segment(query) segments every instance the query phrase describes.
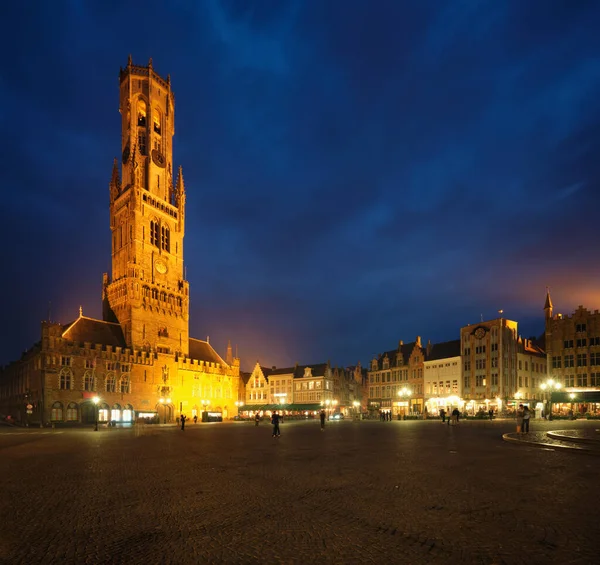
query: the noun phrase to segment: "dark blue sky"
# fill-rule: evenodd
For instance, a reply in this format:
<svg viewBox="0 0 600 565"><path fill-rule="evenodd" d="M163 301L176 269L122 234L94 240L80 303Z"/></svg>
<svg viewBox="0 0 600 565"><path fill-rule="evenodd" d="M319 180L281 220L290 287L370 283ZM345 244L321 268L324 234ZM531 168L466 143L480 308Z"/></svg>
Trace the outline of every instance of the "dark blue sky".
<svg viewBox="0 0 600 565"><path fill-rule="evenodd" d="M313 1L89 2L16 2L4 9L0 79L1 156L4 325L0 347L0 363L11 361L37 340L51 300L53 318L64 323L76 317L81 304L85 315L101 317L101 279L110 264L108 189L113 158L120 154L118 72L131 52L135 65L152 61L159 75L170 74L176 98L175 163L183 166L188 198L185 252L191 291L191 335L210 340L222 354L230 337L247 368L257 359L267 366L323 361L350 365L419 335L434 342L458 338L460 326L496 316L498 309L521 323L524 336L542 333L545 285L550 285L556 310L568 313L579 305L600 308L599 214L600 200L600 2L590 1Z"/></svg>

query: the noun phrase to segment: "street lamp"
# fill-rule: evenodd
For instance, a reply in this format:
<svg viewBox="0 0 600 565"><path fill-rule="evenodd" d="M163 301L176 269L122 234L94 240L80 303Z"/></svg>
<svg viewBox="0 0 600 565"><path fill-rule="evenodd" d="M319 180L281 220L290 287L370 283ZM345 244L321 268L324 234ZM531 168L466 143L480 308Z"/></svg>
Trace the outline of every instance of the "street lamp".
<svg viewBox="0 0 600 565"><path fill-rule="evenodd" d="M552 420L552 405L551 398L552 390L559 390L562 386L560 382L551 378L550 378L540 385L541 389L546 392L547 397L545 400L547 404L546 414L547 414L549 420Z"/></svg>
<svg viewBox="0 0 600 565"><path fill-rule="evenodd" d="M167 405L171 403L171 398L162 398L162 396L159 400L160 404L163 406L164 410L164 424L168 423L167 422Z"/></svg>
<svg viewBox="0 0 600 565"><path fill-rule="evenodd" d="M398 396L403 399L407 400L403 400L403 404L406 402L406 405L403 405L403 415L403 419L405 419L406 413L406 407L408 403L408 400L412 394L412 392L409 388L405 387L401 387L403 388L398 391Z"/></svg>
<svg viewBox="0 0 600 565"><path fill-rule="evenodd" d="M98 431L98 404L100 400L99 396L94 396L92 399L94 406L95 424L94 431Z"/></svg>
<svg viewBox="0 0 600 565"><path fill-rule="evenodd" d="M239 412L241 408L242 406L243 408L244 402L242 401L235 401L234 405L235 404L236 405L238 413L237 415L239 416Z"/></svg>

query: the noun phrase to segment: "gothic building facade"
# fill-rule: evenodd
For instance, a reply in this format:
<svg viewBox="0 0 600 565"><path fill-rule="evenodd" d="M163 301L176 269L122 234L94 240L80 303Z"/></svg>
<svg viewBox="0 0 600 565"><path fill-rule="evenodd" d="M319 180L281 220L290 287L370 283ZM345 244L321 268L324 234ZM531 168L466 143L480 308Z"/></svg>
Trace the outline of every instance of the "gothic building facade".
<svg viewBox="0 0 600 565"><path fill-rule="evenodd" d="M0 413L31 423L91 423L98 414L100 421L131 421L140 417L170 421L182 413L191 416L207 410L219 413L225 418L234 416L240 381L239 359L234 359L229 344L225 360L207 342L189 337L189 284L185 277L184 250L186 192L181 166L175 176L172 149L175 103L170 77L165 80L154 71L151 59L147 66L133 65L130 57L126 68L120 70L121 170L115 159L109 189L112 270L103 276L102 320L85 317L80 307L79 315L73 322L63 325L49 321L42 322L40 340L22 358L3 369L0 375Z"/></svg>

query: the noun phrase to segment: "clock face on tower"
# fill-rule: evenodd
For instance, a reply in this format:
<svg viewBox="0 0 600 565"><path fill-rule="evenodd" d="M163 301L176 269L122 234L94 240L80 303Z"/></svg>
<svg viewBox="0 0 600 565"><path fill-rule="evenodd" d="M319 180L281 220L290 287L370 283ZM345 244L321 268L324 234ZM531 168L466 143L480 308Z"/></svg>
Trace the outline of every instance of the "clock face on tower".
<svg viewBox="0 0 600 565"><path fill-rule="evenodd" d="M167 265L161 260L156 260L154 265L157 272L161 274L165 274L167 271Z"/></svg>
<svg viewBox="0 0 600 565"><path fill-rule="evenodd" d="M474 335L477 339L481 339L485 336L486 330L482 327L480 327L475 330Z"/></svg>

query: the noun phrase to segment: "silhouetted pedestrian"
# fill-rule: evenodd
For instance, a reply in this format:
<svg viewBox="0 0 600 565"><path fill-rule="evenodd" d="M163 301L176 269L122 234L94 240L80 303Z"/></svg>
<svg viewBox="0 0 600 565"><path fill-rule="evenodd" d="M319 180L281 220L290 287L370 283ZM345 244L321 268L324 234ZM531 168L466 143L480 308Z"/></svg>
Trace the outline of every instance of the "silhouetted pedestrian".
<svg viewBox="0 0 600 565"><path fill-rule="evenodd" d="M490 409L488 413L490 421L491 420L493 419L493 409Z"/></svg>
<svg viewBox="0 0 600 565"><path fill-rule="evenodd" d="M440 409L439 413L443 423L445 422L446 417L446 413L444 409Z"/></svg>
<svg viewBox="0 0 600 565"><path fill-rule="evenodd" d="M183 413L181 416L181 430L183 431L185 428L186 417Z"/></svg>
<svg viewBox="0 0 600 565"><path fill-rule="evenodd" d="M523 410L523 433L529 433L530 416L531 416L528 405L527 407L526 405Z"/></svg>
<svg viewBox="0 0 600 565"><path fill-rule="evenodd" d="M194 424L196 424L198 419L197 415L195 414L193 418Z"/></svg>
<svg viewBox="0 0 600 565"><path fill-rule="evenodd" d="M258 426L260 421L260 416L258 412L255 415L255 426Z"/></svg>
<svg viewBox="0 0 600 565"><path fill-rule="evenodd" d="M279 427L280 417L277 412L272 413L271 422L273 425L273 432L272 436L275 437L279 437L280 435L280 431Z"/></svg>
<svg viewBox="0 0 600 565"><path fill-rule="evenodd" d="M524 408L522 404L520 404L518 409L516 413L516 425L517 433L522 433L523 429L524 415Z"/></svg>
<svg viewBox="0 0 600 565"><path fill-rule="evenodd" d="M324 431L326 414L324 410L321 410L320 415L320 419L321 431Z"/></svg>

